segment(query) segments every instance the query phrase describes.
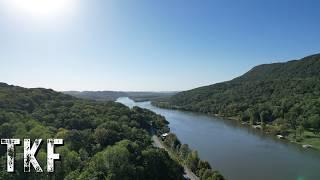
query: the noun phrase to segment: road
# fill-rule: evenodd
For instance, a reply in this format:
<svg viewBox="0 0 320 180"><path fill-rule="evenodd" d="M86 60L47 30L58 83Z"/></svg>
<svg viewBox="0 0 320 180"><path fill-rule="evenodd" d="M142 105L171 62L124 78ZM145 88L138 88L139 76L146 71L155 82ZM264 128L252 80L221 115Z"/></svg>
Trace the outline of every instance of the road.
<svg viewBox="0 0 320 180"><path fill-rule="evenodd" d="M183 164L185 174L184 176L192 180L199 180L199 179L189 168L184 165ZM152 136L153 144L154 146L160 148L165 149L170 155L170 153L164 146L161 142L159 138L155 135Z"/></svg>

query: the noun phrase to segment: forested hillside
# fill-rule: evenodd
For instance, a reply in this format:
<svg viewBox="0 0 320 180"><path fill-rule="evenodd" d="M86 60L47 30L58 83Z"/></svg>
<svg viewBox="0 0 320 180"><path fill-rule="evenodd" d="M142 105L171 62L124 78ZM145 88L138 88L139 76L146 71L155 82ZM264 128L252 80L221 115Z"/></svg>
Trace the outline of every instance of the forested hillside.
<svg viewBox="0 0 320 180"><path fill-rule="evenodd" d="M62 158L61 161L56 161L55 172L50 174L46 173L45 167L46 163L46 145L42 145L41 150L37 153L37 158L41 166L44 170L44 173L23 173L23 146L16 147L16 156L15 173L6 173L6 146L0 146L1 163L0 164L0 179L81 179L85 180L90 179L119 179L123 180L130 179L156 179L160 180L164 179L173 180L183 179L183 169L177 162L172 160L166 151L153 147L150 136L148 132L154 130L158 133L162 133L168 131L167 122L164 118L149 111L137 107L130 109L123 105L113 102L96 102L78 99L71 96L45 89L27 89L0 83L0 134L1 138L37 139L62 138L65 142L64 146L57 147L56 152L60 154Z"/></svg>
<svg viewBox="0 0 320 180"><path fill-rule="evenodd" d="M175 92L143 92L135 91L137 92L131 91L85 91L79 92L81 91L66 91L62 93L66 94L71 95L78 98L93 100L98 101L115 101L120 97L128 97L136 101L146 101L157 100L157 99L170 97L175 94L177 93Z"/></svg>
<svg viewBox="0 0 320 180"><path fill-rule="evenodd" d="M277 63L260 65L255 67L251 70L245 74L233 80L234 81L260 81L264 80L287 79L302 79L316 77L320 78L320 73L319 69L320 65L320 54L315 54L317 55L313 55L300 59L302 60L295 60L284 63Z"/></svg>
<svg viewBox="0 0 320 180"><path fill-rule="evenodd" d="M261 125L261 128L271 133L290 136L290 133L296 141L301 141L306 137L313 138L314 144L320 146L318 134L320 133L320 54L316 54L299 60L290 61L285 63L278 63L262 65L255 67L244 75L227 82L220 83L179 93L168 100L153 102L158 106L199 112L236 119L255 125Z"/></svg>

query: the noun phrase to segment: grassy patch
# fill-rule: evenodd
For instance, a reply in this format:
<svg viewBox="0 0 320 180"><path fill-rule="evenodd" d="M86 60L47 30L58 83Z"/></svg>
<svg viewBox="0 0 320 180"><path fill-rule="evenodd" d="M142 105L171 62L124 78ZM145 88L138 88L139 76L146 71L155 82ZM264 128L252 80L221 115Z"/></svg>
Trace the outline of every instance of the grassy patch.
<svg viewBox="0 0 320 180"><path fill-rule="evenodd" d="M310 131L305 131L303 135L301 136L304 138L301 138L298 134L297 137L298 141L294 138L294 134L293 132L288 135L287 138L291 141L295 143L303 145L307 144L312 145L314 149L320 150L320 135L317 135ZM299 140L300 138L300 142Z"/></svg>

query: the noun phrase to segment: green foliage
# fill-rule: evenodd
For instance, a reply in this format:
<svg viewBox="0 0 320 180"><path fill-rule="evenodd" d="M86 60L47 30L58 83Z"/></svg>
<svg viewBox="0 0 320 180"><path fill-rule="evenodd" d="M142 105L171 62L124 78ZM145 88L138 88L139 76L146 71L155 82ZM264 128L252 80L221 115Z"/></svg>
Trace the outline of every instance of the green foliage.
<svg viewBox="0 0 320 180"><path fill-rule="evenodd" d="M206 169L202 174L201 178L199 179L204 180L224 180L224 178L219 172L210 170L211 169Z"/></svg>
<svg viewBox="0 0 320 180"><path fill-rule="evenodd" d="M183 175L183 168L176 162L173 163L167 160L170 159L170 158L168 154L165 150L161 149L150 149L142 152L143 160L144 158L145 169L145 173L144 175L146 179L152 179L156 180L157 179L161 180L163 179L167 179L178 180L183 178L177 175L173 172L181 172Z"/></svg>
<svg viewBox="0 0 320 180"><path fill-rule="evenodd" d="M168 122L161 116L157 115L150 111L136 107L131 110L127 107L118 103L112 102L98 102L78 99L64 94L45 89L27 89L0 83L0 132L1 138L18 138L22 139L26 138L35 139L60 138L64 139L65 143L63 147L57 147L56 151L62 156L61 161L56 161L55 172L51 174L44 173L40 174L31 173L29 174L23 173L22 160L23 156L17 152L16 158L16 172L11 174L5 172L5 158L6 146L0 146L1 167L0 179L124 179L166 179L171 180L182 179L183 171L181 167L169 157L167 153L162 150L153 147L151 141L150 132L155 132L160 133L168 131ZM43 145L37 156L40 163L44 170L46 165L46 147ZM16 147L18 152L22 152L22 147Z"/></svg>
<svg viewBox="0 0 320 180"><path fill-rule="evenodd" d="M190 153L189 154L187 158L187 166L192 170L190 171L196 172L198 167L198 164L200 160L198 156L198 155L197 151L193 151Z"/></svg>
<svg viewBox="0 0 320 180"><path fill-rule="evenodd" d="M309 120L309 125L312 129L315 134L319 134L320 132L320 115L318 114L314 115L313 114Z"/></svg>
<svg viewBox="0 0 320 180"><path fill-rule="evenodd" d="M180 161L184 164L196 175L201 179L206 180L210 179L215 180L222 180L225 178L221 175L220 175L218 171L213 171L210 165L207 161L203 161L199 158L198 153L197 151L191 150L187 144L181 144L175 134L171 133L165 137L164 141L163 141L166 147L170 149L170 153L171 151L177 158Z"/></svg>
<svg viewBox="0 0 320 180"><path fill-rule="evenodd" d="M172 161L167 153L163 150L151 148L150 147L143 151L137 144L127 140L124 140L119 142L112 146L110 146L101 152L97 153L91 160L88 165L85 169L78 177L78 179L119 179L123 180L136 179L160 179L177 180L182 179L183 169L176 162Z"/></svg>
<svg viewBox="0 0 320 180"><path fill-rule="evenodd" d="M175 151L179 150L181 144L179 140L178 139L175 134L171 133L165 138L164 142L166 146Z"/></svg>

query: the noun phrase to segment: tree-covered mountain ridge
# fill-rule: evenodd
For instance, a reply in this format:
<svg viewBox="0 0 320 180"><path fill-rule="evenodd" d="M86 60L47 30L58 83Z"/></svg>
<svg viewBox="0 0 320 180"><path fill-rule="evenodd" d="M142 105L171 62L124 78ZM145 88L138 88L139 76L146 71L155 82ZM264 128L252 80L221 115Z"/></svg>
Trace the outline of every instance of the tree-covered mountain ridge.
<svg viewBox="0 0 320 180"><path fill-rule="evenodd" d="M320 54L316 54L297 60L290 61L283 63L277 63L260 65L255 67L243 75L230 81L219 83L190 90L178 93L170 98L153 102L155 105L166 108L172 108L205 113L213 115L232 118L253 125L262 125L262 128L268 132L276 134L281 134L288 137L302 142L305 137L311 137L316 138L316 146L320 147L320 141L316 134L320 133ZM302 134L299 138L297 134Z"/></svg>
<svg viewBox="0 0 320 180"><path fill-rule="evenodd" d="M249 71L243 75L239 77L234 79L233 81L252 81L256 80L258 81L265 80L284 79L301 78L305 78L320 77L320 54L316 54L314 55L308 56L299 60L294 60L282 63L278 63L266 64L259 65L253 68Z"/></svg>

